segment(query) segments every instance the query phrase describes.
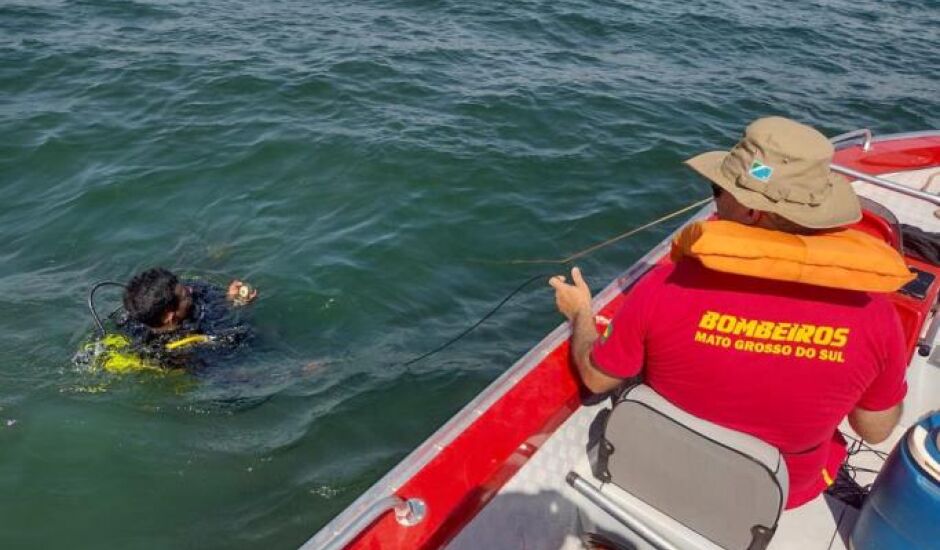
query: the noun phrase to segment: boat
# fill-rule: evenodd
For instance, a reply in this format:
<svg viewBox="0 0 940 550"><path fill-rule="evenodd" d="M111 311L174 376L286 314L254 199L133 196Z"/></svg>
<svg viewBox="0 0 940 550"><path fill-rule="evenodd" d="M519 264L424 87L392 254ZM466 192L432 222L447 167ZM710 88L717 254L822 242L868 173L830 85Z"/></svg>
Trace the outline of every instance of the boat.
<svg viewBox="0 0 940 550"><path fill-rule="evenodd" d="M597 415L610 408L610 399L587 397L569 360L569 328L566 322L556 328L424 442L302 546L306 549L465 549L506 548L567 549L584 548L583 510L605 485L592 474L587 447ZM873 136L869 130L857 130L830 139L836 149L832 169L847 176L863 202L863 220L854 226L898 248L901 244L901 223L930 233L940 230L940 131ZM848 459L860 485L868 485L884 465L886 455L909 439L930 412L940 408L940 315L936 315L940 280L940 267L907 254L904 259L917 275L916 281L890 296L902 321L910 360L907 372L908 389L900 422L886 441L869 447L859 441ZM766 547L772 549L847 549L860 515L858 508L822 494L807 504L781 513ZM636 510L623 520L629 548L681 548L718 547L682 526L664 527ZM670 239L666 239L595 295L593 305L599 319L611 318L634 281L657 263L669 261ZM689 221L706 219L714 213L711 204L694 213ZM846 421L839 428L849 438L859 440ZM928 444L935 450L940 441L935 429ZM940 488L940 469L928 484ZM925 458L935 466L937 456Z"/></svg>

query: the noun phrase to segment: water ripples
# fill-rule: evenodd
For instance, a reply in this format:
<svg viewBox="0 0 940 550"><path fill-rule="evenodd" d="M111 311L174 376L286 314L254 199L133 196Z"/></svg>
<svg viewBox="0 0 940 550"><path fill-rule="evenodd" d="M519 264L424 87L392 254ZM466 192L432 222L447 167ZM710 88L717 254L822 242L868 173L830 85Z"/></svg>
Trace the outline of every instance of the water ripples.
<svg viewBox="0 0 940 550"><path fill-rule="evenodd" d="M0 489L49 484L48 494L20 495L21 511L0 505L0 516L25 530L1 536L45 546L83 539L130 545L287 546L299 544L558 323L547 289L533 287L515 298L499 315L447 351L408 369L399 366L465 329L534 271L479 261L564 256L701 198L707 191L680 163L697 152L730 146L750 119L767 114L790 114L831 135L866 125L881 133L937 128L939 14L930 1L814 0L788 5L761 0L744 10L735 2L654 3L571 0L559 2L311 2L44 0L0 5L0 110L2 183L0 269L0 409L18 422L0 433L7 458L0 460ZM112 379L73 371L67 359L92 330L84 294L95 279L122 279L154 263L218 279L245 277L262 289L253 319L262 339L256 351L223 373L192 379ZM664 226L582 261L590 282L599 288L675 226ZM88 536L83 524L129 492L163 494L156 518L143 519L133 505L112 518L128 530ZM57 508L76 519L56 534L29 528L31 519ZM92 469L72 481L65 470L102 455L119 464L105 481ZM60 494L83 494L100 483L100 497L82 510ZM29 457L54 448L62 457L30 467ZM117 306L117 295L105 295L104 306Z"/></svg>

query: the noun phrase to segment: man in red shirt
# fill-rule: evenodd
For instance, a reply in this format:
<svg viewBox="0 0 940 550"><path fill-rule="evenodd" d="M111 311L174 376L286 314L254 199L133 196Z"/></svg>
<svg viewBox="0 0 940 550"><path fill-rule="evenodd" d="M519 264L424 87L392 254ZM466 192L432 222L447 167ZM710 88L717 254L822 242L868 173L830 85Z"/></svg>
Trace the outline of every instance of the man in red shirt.
<svg viewBox="0 0 940 550"><path fill-rule="evenodd" d="M591 293L578 268L571 270L572 285L561 275L551 278L559 311L572 323L572 356L585 387L596 393L608 392L642 371L646 383L675 405L701 418L756 436L780 449L786 458L790 479L789 509L807 502L831 484L845 456L845 444L836 428L846 415L854 430L868 442L884 441L898 421L906 388L904 373L907 361L901 326L895 310L885 295L711 270L689 257L651 269L629 292L603 337L598 337L591 305ZM687 161L690 166L713 183L718 218L747 226L792 234L813 235L860 220L859 203L849 183L828 169L834 149L824 136L810 127L776 116L753 122L732 151L706 153Z"/></svg>

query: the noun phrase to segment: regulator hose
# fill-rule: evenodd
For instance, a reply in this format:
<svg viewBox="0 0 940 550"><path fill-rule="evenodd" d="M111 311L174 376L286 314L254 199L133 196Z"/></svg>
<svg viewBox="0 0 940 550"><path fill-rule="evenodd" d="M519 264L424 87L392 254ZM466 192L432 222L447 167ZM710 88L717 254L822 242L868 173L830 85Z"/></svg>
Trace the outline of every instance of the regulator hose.
<svg viewBox="0 0 940 550"><path fill-rule="evenodd" d="M95 292L102 286L115 286L123 288L127 288L124 284L112 281L101 281L94 284L91 288L88 298L87 303L92 315L99 333L99 336L104 336L105 330L95 308L94 301Z"/></svg>

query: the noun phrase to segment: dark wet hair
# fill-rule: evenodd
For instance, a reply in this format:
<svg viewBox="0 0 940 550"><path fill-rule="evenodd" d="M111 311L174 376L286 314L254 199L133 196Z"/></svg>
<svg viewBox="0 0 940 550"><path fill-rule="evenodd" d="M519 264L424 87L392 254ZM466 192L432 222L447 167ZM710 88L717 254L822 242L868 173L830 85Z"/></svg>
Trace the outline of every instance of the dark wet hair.
<svg viewBox="0 0 940 550"><path fill-rule="evenodd" d="M124 307L131 318L150 327L157 327L162 326L164 312L175 310L179 305L179 299L175 291L179 281L178 277L168 270L161 267L156 267L144 271L134 276L128 283L123 298Z"/></svg>

